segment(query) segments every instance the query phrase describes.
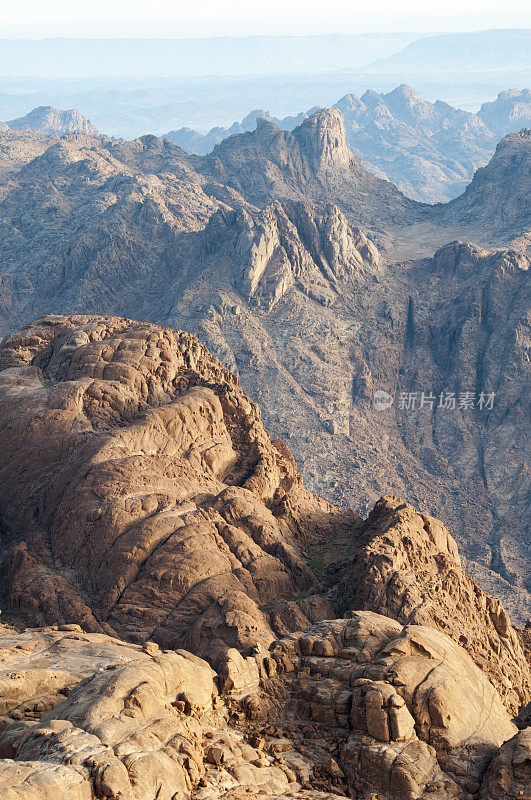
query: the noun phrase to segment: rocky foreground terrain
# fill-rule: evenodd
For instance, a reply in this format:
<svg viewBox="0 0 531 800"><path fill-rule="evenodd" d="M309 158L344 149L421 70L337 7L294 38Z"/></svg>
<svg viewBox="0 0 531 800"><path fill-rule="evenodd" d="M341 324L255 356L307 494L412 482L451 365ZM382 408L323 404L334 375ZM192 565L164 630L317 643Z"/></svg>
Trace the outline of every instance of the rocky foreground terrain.
<svg viewBox="0 0 531 800"><path fill-rule="evenodd" d="M175 800L179 798L242 800L249 797L380 800L484 800L527 797L531 776L531 747L524 708L531 695L529 668L523 653L527 635L513 628L504 608L465 574L454 539L441 522L394 497L383 497L365 520L351 510L339 510L306 490L286 444L268 437L258 407L247 398L235 377L191 334L115 317L48 315L6 338L0 348L0 460L1 602L7 620L0 631L0 790L8 800Z"/></svg>
<svg viewBox="0 0 531 800"><path fill-rule="evenodd" d="M501 91L495 101L484 103L476 114L457 109L442 101L431 103L423 100L412 87L402 84L391 92L379 93L368 89L362 96L347 94L334 104L342 113L348 146L370 171L392 182L409 197L425 202L443 202L454 198L464 190L478 168L484 166L492 155L496 144L501 137L531 125L531 92L526 89ZM274 118L266 111L253 111L241 121L225 129L217 126L204 135L188 128L170 131L165 136L188 152L203 155L210 153L215 146L230 136L255 130L259 118L271 120L283 130L292 130L317 110L313 108L306 112L281 119Z"/></svg>
<svg viewBox="0 0 531 800"><path fill-rule="evenodd" d="M382 494L395 494L443 519L455 534L470 573L503 602L520 624L529 617L527 437L520 435L528 423L528 330L529 130L504 137L489 164L478 172L465 193L449 204L432 207L410 201L389 183L369 174L347 147L340 112L323 110L290 133L262 120L256 131L229 138L206 157L189 156L170 142L150 137L127 143L73 134L61 138L13 132L0 135L0 332L5 335L44 313L109 313L166 324L193 332L238 376L250 397L259 402L269 431L289 442L307 486L342 508L352 507L365 516ZM382 412L373 407L375 391L387 391L393 404ZM494 392L492 407L484 406Z"/></svg>

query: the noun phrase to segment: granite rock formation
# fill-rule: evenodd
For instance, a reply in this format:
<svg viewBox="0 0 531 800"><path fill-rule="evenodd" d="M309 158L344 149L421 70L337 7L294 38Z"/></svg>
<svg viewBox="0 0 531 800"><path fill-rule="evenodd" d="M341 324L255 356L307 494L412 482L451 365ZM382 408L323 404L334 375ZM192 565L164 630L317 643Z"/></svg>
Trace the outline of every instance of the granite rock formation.
<svg viewBox="0 0 531 800"><path fill-rule="evenodd" d="M517 732L495 691L464 651L441 632L414 624L405 627L390 618L367 612L353 612L349 618L324 622L274 642L266 654L256 655L257 679L251 690L236 696L206 662L183 650L164 651L151 641L140 647L99 634L87 633L74 625L17 632L1 627L0 638L2 701L7 697L0 738L0 789L7 800L101 800L172 800L180 798L245 800L250 797L329 799L354 795L361 800L468 800L472 798L523 797L529 774L528 732Z"/></svg>
<svg viewBox="0 0 531 800"><path fill-rule="evenodd" d="M139 641L153 638L168 647L185 646L217 663L228 647L268 646L274 635L261 608L266 603L313 590L317 580L301 555L301 541L321 525L329 530L331 515L326 503L311 496L303 487L291 455L282 443L272 443L261 424L259 410L247 399L233 377L191 335L114 318L51 318L6 339L2 348L2 526L4 533L3 587L11 608L34 623L73 622L91 631L104 631ZM330 612L324 599L316 612ZM20 503L23 484L29 501ZM23 438L28 451L19 449Z"/></svg>

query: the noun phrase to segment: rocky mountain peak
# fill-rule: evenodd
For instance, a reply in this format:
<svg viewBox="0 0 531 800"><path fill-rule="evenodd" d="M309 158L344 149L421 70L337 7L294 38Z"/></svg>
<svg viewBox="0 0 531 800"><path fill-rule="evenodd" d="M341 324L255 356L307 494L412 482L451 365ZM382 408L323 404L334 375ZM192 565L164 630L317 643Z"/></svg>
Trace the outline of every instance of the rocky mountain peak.
<svg viewBox="0 0 531 800"><path fill-rule="evenodd" d="M30 111L27 115L8 121L7 124L10 129L21 131L28 130L46 135L62 135L68 133L83 133L98 137L98 131L95 125L86 118L76 109L62 110L49 106L40 106Z"/></svg>
<svg viewBox="0 0 531 800"><path fill-rule="evenodd" d="M305 153L314 165L317 172L348 163L352 157L346 143L344 124L341 112L335 108L320 110L306 120L296 129L299 141L304 148Z"/></svg>
<svg viewBox="0 0 531 800"><path fill-rule="evenodd" d="M342 283L372 281L382 272L383 260L377 248L359 228L351 225L336 205L324 203L292 202L273 203L261 212L242 209L230 212L223 210L214 215L205 232L205 258L212 258L217 264L230 263L234 284L248 302L269 312L291 289L296 289L323 305L330 305L340 292Z"/></svg>
<svg viewBox="0 0 531 800"><path fill-rule="evenodd" d="M410 85L402 83L386 95L386 98L401 99L408 103L412 103L422 102L421 98L417 91Z"/></svg>

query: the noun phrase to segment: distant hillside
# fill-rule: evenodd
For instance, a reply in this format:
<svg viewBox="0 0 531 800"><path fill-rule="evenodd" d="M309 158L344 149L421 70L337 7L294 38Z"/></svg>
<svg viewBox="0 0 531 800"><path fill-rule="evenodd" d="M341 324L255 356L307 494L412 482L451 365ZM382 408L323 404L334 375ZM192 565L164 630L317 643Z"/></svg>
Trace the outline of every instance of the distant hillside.
<svg viewBox="0 0 531 800"><path fill-rule="evenodd" d="M500 93L494 102L487 102L482 105L478 115L490 129L498 134L504 134L517 132L523 127L529 127L531 123L531 89L511 89Z"/></svg>
<svg viewBox="0 0 531 800"><path fill-rule="evenodd" d="M418 38L418 33L377 33L360 35L338 34L310 36L258 36L167 39L77 39L63 38L36 40L3 39L0 54L0 75L42 77L149 77L229 75L260 75L278 73L330 72L336 70L360 68L375 60L390 56Z"/></svg>
<svg viewBox="0 0 531 800"><path fill-rule="evenodd" d="M378 60L367 68L366 72L385 72L408 71L425 73L429 64L429 72L468 69L476 70L511 69L528 68L531 58L531 30L523 29L514 30L491 30L468 33L452 33L422 38L408 45L400 52L383 59Z"/></svg>
<svg viewBox="0 0 531 800"><path fill-rule="evenodd" d="M61 110L48 106L40 106L30 111L27 115L8 121L5 129L10 129L16 131L30 131L46 135L61 135L67 133L83 133L98 136L98 129L76 109Z"/></svg>

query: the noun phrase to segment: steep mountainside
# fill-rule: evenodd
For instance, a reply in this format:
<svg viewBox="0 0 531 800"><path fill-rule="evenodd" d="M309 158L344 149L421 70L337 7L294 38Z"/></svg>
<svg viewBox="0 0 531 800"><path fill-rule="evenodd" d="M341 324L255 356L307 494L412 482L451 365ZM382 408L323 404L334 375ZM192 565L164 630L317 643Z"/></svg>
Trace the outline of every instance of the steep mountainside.
<svg viewBox="0 0 531 800"><path fill-rule="evenodd" d="M400 193L393 185L368 173L357 158L348 150L341 114L336 108L316 113L291 132L283 131L267 120L259 119L255 131L226 139L213 150L212 154L194 162L200 171L237 190L253 203L262 206L276 199L299 200L322 200L334 202L361 224L376 227L392 224L408 224L422 217L423 209Z"/></svg>
<svg viewBox="0 0 531 800"><path fill-rule="evenodd" d="M520 132L505 137L498 145L494 156L487 166L477 171L471 183L462 195L441 209L443 219L449 222L470 223L487 225L507 236L516 235L523 230L528 230L530 226L531 208L529 189L531 182L531 160L529 156L531 144L531 128L524 128Z"/></svg>
<svg viewBox="0 0 531 800"><path fill-rule="evenodd" d="M12 167L2 186L0 326L4 334L44 313L110 313L173 325L196 333L227 366L237 372L248 394L260 401L269 429L288 440L309 487L337 503L366 513L381 493L392 491L443 518L453 528L472 572L521 619L527 615L525 524L525 440L518 433L526 423L526 348L528 258L514 249L488 250L458 242L444 247L432 258L417 258L458 233L496 242L525 232L525 183L519 179L529 158L529 137L516 135L519 170L502 145L484 173L497 176L486 192L475 191L476 210L467 226L450 205L430 209L405 199L394 187L369 175L345 146L339 112L322 112L289 134L264 121L257 131L230 138L206 158L190 157L170 142L149 136L129 144L76 135L50 141L47 150L37 135L4 134L4 170L11 157ZM513 196L502 221L491 192L494 183ZM390 393L395 403L386 413L373 408L372 397L378 388ZM412 261L392 259L399 237ZM439 406L440 393L455 392L455 408ZM493 408L477 407L481 394L496 394ZM465 391L474 394L474 408L459 399ZM417 392L414 410L400 397ZM437 399L419 409L422 392ZM335 195L339 206L322 200ZM301 202L305 195L317 197L315 202Z"/></svg>
<svg viewBox="0 0 531 800"><path fill-rule="evenodd" d="M340 99L336 105L343 114L348 145L363 161L368 168L392 181L407 195L416 199L432 202L448 200L462 192L476 169L485 164L492 153L499 136L491 131L478 115L462 111L440 101L432 104L421 99L413 88L403 85L384 95L369 90L360 98L355 95L348 95ZM513 129L502 125L503 133Z"/></svg>
<svg viewBox="0 0 531 800"><path fill-rule="evenodd" d="M98 129L76 109L61 110L48 106L41 106L34 109L25 116L6 122L8 128L15 131L30 131L46 135L62 135L68 133L83 133L89 135L98 136Z"/></svg>
<svg viewBox="0 0 531 800"><path fill-rule="evenodd" d="M360 97L353 94L346 94L334 105L342 112L347 145L370 171L393 182L408 196L424 202L447 201L463 191L477 169L487 163L500 136L516 131L531 124L531 96L529 90L510 90L500 93L495 102L483 104L478 114L462 111L442 101L432 103L422 100L414 89L403 84L390 92L380 94L369 90ZM283 130L291 130L315 112L314 108L303 114L278 120L265 111L253 111L240 123L235 123L229 128L214 128L204 136L187 128L164 135L191 153L206 154L217 144L229 136L254 129L260 117L270 120Z"/></svg>
<svg viewBox="0 0 531 800"><path fill-rule="evenodd" d="M478 115L491 130L501 135L511 132L517 132L523 127L531 127L531 89L510 89L499 94L495 101L483 103L479 111Z"/></svg>

